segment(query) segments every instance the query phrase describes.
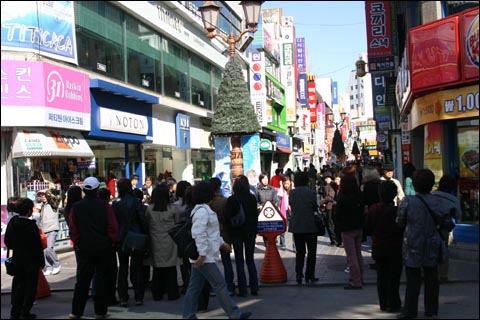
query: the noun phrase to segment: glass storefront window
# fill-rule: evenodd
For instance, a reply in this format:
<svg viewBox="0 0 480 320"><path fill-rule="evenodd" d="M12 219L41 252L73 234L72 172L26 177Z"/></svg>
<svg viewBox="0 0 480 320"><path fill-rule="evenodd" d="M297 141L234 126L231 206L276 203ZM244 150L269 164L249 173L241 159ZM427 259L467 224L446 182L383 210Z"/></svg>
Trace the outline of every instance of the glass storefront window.
<svg viewBox="0 0 480 320"><path fill-rule="evenodd" d="M124 80L123 34L122 29L123 13L118 9L106 2L92 1L77 1L75 8L75 17L77 26L76 30L79 66L98 73L106 75L120 80Z"/></svg>
<svg viewBox="0 0 480 320"><path fill-rule="evenodd" d="M196 56L192 54L191 65L192 93L192 104L202 107L202 108L211 109L211 87L210 68L210 64Z"/></svg>
<svg viewBox="0 0 480 320"><path fill-rule="evenodd" d="M128 75L128 83L160 93L162 92L161 57L161 37L134 18L126 17L126 28L127 38L126 36Z"/></svg>
<svg viewBox="0 0 480 320"><path fill-rule="evenodd" d="M188 51L187 51L168 39L163 38L162 40L164 67L164 95L177 98L189 103L190 101L189 68L189 64Z"/></svg>
<svg viewBox="0 0 480 320"><path fill-rule="evenodd" d="M215 109L215 107L218 101L218 91L221 83L222 77L222 72L221 70L217 68L212 66L212 83L213 87L212 94L212 103L211 110Z"/></svg>

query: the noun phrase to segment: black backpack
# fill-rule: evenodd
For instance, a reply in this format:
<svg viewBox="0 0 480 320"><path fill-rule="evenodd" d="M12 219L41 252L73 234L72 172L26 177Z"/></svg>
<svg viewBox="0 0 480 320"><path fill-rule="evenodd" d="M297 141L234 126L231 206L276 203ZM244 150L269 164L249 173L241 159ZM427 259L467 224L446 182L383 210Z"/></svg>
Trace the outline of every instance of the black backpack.
<svg viewBox="0 0 480 320"><path fill-rule="evenodd" d="M192 218L189 214L184 220L176 224L168 230L168 233L177 246L178 253L178 257L187 257L194 260L198 259L199 255L196 245L195 241L192 237L191 229L192 227Z"/></svg>
<svg viewBox="0 0 480 320"><path fill-rule="evenodd" d="M230 220L231 226L234 227L234 228L243 226L245 223L245 213L243 207L241 203L237 197L235 197L239 205L239 210L236 215L232 216Z"/></svg>

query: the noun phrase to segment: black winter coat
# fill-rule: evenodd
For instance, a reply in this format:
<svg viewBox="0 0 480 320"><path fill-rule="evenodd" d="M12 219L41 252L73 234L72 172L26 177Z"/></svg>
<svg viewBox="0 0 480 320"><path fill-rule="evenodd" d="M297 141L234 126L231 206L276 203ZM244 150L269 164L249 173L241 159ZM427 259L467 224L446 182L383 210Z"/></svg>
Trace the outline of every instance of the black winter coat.
<svg viewBox="0 0 480 320"><path fill-rule="evenodd" d="M25 268L33 265L39 268L43 268L45 265L45 260L42 246L38 228L35 221L24 217L15 216L8 222L4 240L6 246L13 251L13 255L15 259L15 268Z"/></svg>

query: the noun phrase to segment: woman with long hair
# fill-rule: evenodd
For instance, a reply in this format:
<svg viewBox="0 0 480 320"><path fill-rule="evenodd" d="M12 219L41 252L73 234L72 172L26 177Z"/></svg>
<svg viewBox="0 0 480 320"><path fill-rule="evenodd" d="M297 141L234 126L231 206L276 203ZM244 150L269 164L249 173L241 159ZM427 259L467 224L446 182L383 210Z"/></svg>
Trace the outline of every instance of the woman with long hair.
<svg viewBox="0 0 480 320"><path fill-rule="evenodd" d="M166 293L169 300L175 300L180 297L177 282L177 270L176 268L178 256L177 251L177 246L169 235L167 231L179 221L179 209L170 203L169 187L165 184L160 184L155 189L153 195L152 204L149 205L146 211L146 222L149 229L151 252L148 263L154 267L152 284L151 285L152 295L155 300L161 300L163 295Z"/></svg>
<svg viewBox="0 0 480 320"><path fill-rule="evenodd" d="M233 247L235 254L235 260L237 275L239 296L244 297L247 293L247 284L244 266L246 264L248 269L250 290L252 295L257 295L259 289L258 276L254 258L255 242L257 234L258 215L256 198L250 193L248 177L240 174L236 179L233 188L233 195L228 198L225 210L225 214L227 222L230 226L231 236ZM241 226L235 227L231 226L230 220L240 211L240 204L243 208L245 213L245 223Z"/></svg>
<svg viewBox="0 0 480 320"><path fill-rule="evenodd" d="M336 207L336 222L340 231L349 267L350 280L348 285L343 289L361 289L363 282L363 259L361 253L361 247L363 231L363 218L364 208L362 196L356 177L350 174L345 174L341 180L341 188L338 197Z"/></svg>

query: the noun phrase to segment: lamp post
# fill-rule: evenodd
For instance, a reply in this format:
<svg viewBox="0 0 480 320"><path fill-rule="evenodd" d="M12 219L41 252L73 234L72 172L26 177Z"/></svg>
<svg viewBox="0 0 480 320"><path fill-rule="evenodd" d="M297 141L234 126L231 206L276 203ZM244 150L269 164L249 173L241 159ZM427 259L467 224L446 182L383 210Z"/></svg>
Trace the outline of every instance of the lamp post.
<svg viewBox="0 0 480 320"><path fill-rule="evenodd" d="M261 128L257 118L243 74L241 59L235 55L235 44L240 41L243 35L248 32L255 32L261 12L261 6L264 1L244 1L240 2L243 8L245 15L245 24L248 28L235 37L232 31L228 37L215 32L219 24L221 7L216 5L214 1L205 1L203 6L199 7L204 26L210 40L217 36L229 45L229 50L230 58L225 67L221 83L218 92L218 97L212 122L211 134L214 138L215 144L219 143L218 137L229 137L231 148L230 154L231 176L233 180L239 175L243 174L242 136L256 134L260 132Z"/></svg>
<svg viewBox="0 0 480 320"><path fill-rule="evenodd" d="M204 22L204 27L208 33L209 38L219 37L227 44L229 45L229 53L230 57L235 56L235 44L241 40L243 35L248 32L252 33L256 32L256 29L260 15L261 9L261 5L266 1L241 1L240 3L243 8L248 29L243 30L240 34L235 37L232 30L228 37L220 33L214 33L219 23L220 13L221 7L215 4L214 1L206 1L203 6L199 7L198 9L201 13L203 24Z"/></svg>

